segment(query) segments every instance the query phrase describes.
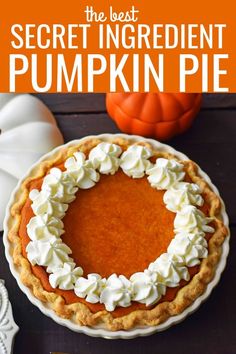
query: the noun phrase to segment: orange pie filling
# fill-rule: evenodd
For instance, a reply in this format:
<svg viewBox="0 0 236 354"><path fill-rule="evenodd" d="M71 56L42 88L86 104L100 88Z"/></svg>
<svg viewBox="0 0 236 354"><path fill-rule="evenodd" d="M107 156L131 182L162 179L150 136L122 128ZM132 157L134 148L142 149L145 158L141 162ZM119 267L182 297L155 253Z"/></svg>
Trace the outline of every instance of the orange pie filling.
<svg viewBox="0 0 236 354"><path fill-rule="evenodd" d="M142 271L161 254L166 252L169 244L174 236L173 229L174 218L176 214L167 210L163 200L164 191L151 188L146 177L135 179L129 177L120 170L113 175L101 175L100 180L93 188L85 190L81 189L76 193L76 198L70 205L63 220L65 232L62 236L62 241L71 248L74 261L83 268L85 276L91 273L97 273L106 278L113 273L122 274L128 278L134 273ZM44 267L36 265L31 267L34 274L41 282L46 291L52 291L64 297L67 304L78 302L85 303L93 313L106 309L101 303L92 304L83 299L76 296L73 290L67 290L53 289L49 282L47 273ZM26 247L30 241L26 226L34 215L31 206L32 201L28 198L21 211L21 221L19 233L22 242L23 254L27 259ZM113 317L119 317L138 309L147 309L146 305L134 301L128 308L118 307L112 312ZM179 286L174 288L167 288L166 294L158 302L173 300L180 287L185 285L187 281L181 280ZM43 177L29 182L28 191L41 188ZM199 271L199 265L188 268L191 277ZM209 216L208 205L205 203L200 209ZM189 181L190 177L186 174L185 181ZM210 238L210 234L206 234L206 239Z"/></svg>

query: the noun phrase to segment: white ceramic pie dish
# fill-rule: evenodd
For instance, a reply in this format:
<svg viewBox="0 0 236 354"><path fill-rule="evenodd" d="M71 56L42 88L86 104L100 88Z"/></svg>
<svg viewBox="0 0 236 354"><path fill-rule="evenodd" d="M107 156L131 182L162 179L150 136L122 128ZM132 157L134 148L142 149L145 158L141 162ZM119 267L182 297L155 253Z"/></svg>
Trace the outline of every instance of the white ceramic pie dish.
<svg viewBox="0 0 236 354"><path fill-rule="evenodd" d="M10 215L10 209L14 201L14 197L16 192L24 179L28 177L35 166L40 162L49 158L62 147L58 147L42 157L37 163L33 165L23 178L19 182L12 194L7 207L4 223L4 234L3 238L6 257L9 263L10 269L20 288L26 295L30 301L40 309L42 313L53 319L57 323L67 327L73 331L86 334L95 337L100 337L112 339L116 339L120 338L125 339L129 339L141 336L145 336L168 329L171 326L180 322L185 319L188 315L197 310L201 303L206 300L220 279L221 274L225 267L227 257L229 250L229 235L225 240L222 246L222 255L217 267L215 275L212 281L208 285L204 293L199 297L187 308L180 314L170 318L160 325L151 327L138 327L130 330L124 331L123 330L114 332L98 327L91 328L86 326L80 326L71 320L63 319L55 314L55 312L46 305L33 296L30 289L21 282L18 269L14 264L11 254L12 250L11 251L12 246L8 240L8 229L7 222ZM188 160L188 157L169 146L156 141L152 139L148 139L137 136L133 136L122 134L102 134L95 136L90 136L77 140L72 141L64 145L66 147L72 146L91 138L97 138L105 141L115 137L122 137L133 141L134 142L139 142L144 140L148 142L156 149L173 154L182 160ZM209 177L199 167L199 175L205 179L215 193L219 195L217 188L212 183ZM229 223L224 204L221 199L222 205L221 216L224 223L227 228Z"/></svg>

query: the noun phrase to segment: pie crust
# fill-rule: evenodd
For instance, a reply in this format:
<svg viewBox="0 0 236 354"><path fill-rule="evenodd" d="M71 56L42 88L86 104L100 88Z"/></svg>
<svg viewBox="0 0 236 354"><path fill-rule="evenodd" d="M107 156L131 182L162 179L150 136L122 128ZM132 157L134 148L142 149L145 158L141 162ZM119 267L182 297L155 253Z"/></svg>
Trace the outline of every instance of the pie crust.
<svg viewBox="0 0 236 354"><path fill-rule="evenodd" d="M205 290L209 282L213 279L217 265L221 256L221 247L228 233L227 227L223 223L220 215L222 206L220 198L213 192L205 180L198 175L198 168L196 164L190 160L186 161L180 160L175 156L165 152L156 150L148 143L138 143L146 146L152 150L155 158L160 157L168 159L175 159L183 164L186 171L192 182L200 186L205 201L209 207L209 216L213 218L215 231L211 236L208 242L208 257L202 260L198 271L189 282L178 291L174 299L170 301L159 302L151 308L138 309L118 317L114 316L105 309L94 313L87 306L86 302L66 303L64 297L54 292L45 290L40 280L33 274L31 265L27 258L23 255L23 251L19 231L21 220L21 211L29 196L29 184L33 179L41 178L54 166L59 166L69 157L75 152L79 150L87 156L91 149L95 147L101 140L95 138L91 138L82 142L75 146L67 148L63 147L55 152L50 159L43 161L34 168L31 172L30 177L26 178L16 192L11 209L11 214L7 221L9 233L8 238L12 246L12 252L13 262L19 271L21 280L24 285L31 289L34 296L52 308L58 316L71 320L80 325L91 326L93 327L99 325L111 331L126 330L139 326L154 326L163 323L169 318L177 315L181 313L197 299ZM126 150L133 140L115 137L109 141L120 146L122 150Z"/></svg>

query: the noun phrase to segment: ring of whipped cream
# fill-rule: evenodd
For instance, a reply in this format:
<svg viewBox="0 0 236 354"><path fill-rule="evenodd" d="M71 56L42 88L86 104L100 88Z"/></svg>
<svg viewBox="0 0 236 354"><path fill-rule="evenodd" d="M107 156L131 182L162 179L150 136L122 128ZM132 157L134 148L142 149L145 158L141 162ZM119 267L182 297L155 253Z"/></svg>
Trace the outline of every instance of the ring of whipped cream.
<svg viewBox="0 0 236 354"><path fill-rule="evenodd" d="M31 206L35 216L31 218L27 226L27 232L30 239L26 249L28 258L32 265L44 266L49 274L50 285L54 288L58 287L63 290L73 290L78 297L85 298L87 302L104 304L107 311L112 311L118 306L127 307L131 305L131 301L137 301L147 306L155 304L166 293L166 287L177 287L182 279L188 281L190 277L187 267L191 267L200 263L200 259L207 257L208 249L205 233L214 232L213 228L207 224L213 219L205 216L197 207L204 203L199 186L193 183L183 182L185 175L182 164L174 159L157 158L155 164L149 160L152 156L152 152L148 147L137 145L131 145L123 153L120 146L103 141L90 151L88 158L81 152L77 152L65 161L65 172L57 168L52 168L49 174L44 177L42 186L40 191L35 189L30 192ZM75 264L74 260L69 255L73 252L62 240L64 229L62 219L65 215L69 205L76 197L76 193L81 189L92 188L99 180L101 174L115 174L120 167L127 176L134 178L143 178L146 174L151 187L161 190L166 190L163 199L167 209L176 213L174 221L174 236L169 245L166 253L162 254L143 271L135 273L129 279L122 275L112 274L106 279L95 273L83 278L83 269Z"/></svg>

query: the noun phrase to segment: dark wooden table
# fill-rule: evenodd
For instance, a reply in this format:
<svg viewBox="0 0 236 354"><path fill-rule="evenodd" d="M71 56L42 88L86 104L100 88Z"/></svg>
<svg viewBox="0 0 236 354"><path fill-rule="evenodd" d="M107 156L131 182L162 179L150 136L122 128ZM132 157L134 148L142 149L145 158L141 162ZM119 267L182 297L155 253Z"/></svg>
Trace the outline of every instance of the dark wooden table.
<svg viewBox="0 0 236 354"><path fill-rule="evenodd" d="M236 158L236 95L206 95L204 99L203 106L192 128L186 133L167 142L177 149L185 153L205 170L219 189L225 202L230 219L231 231L231 249L226 268L220 282L206 302L193 314L183 322L164 332L147 337L128 340L109 340L92 338L82 334L75 333L55 323L44 315L28 301L25 295L21 292L9 270L4 254L2 239L0 250L0 278L5 279L13 309L15 319L20 328L15 341L14 354L47 354L51 351L62 351L74 354L139 354L143 353L150 354L200 354L236 354L236 327L235 322L236 316L236 256ZM72 94L67 95L48 94L44 95L38 95L49 107L53 111L66 141L88 135L107 132L114 133L119 131L115 125L108 117L105 110L104 95L100 94Z"/></svg>

